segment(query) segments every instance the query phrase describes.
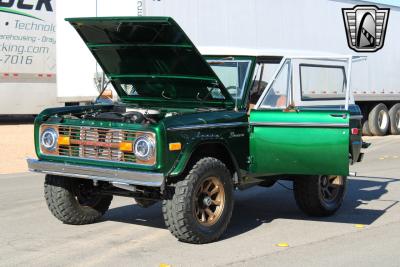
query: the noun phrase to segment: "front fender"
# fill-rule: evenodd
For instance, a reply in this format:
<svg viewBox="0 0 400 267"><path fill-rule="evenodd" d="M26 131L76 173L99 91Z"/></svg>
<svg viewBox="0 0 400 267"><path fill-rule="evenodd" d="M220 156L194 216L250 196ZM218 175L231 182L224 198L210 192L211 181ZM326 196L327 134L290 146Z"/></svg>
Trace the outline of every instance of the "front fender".
<svg viewBox="0 0 400 267"><path fill-rule="evenodd" d="M167 175L172 177L181 175L184 171L189 163L190 160L195 154L202 145L210 145L208 144L222 145L229 154L229 156L233 164L236 171L240 175L240 169L236 159L225 140L223 139L205 139L196 141L185 147L175 161Z"/></svg>

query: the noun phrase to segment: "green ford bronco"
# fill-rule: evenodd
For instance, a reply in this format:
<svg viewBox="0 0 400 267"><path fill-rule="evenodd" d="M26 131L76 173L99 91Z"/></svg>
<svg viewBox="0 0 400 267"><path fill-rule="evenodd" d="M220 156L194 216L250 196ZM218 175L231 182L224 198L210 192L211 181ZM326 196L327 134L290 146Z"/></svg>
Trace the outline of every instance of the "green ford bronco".
<svg viewBox="0 0 400 267"><path fill-rule="evenodd" d="M228 48L205 48L199 51L173 19L165 17L119 17L113 18L79 18L67 19L79 34L102 68L120 98L116 103L46 109L36 117L34 134L37 159L28 159L29 170L46 174L44 188L46 202L53 215L66 224L87 224L95 222L107 211L114 195L134 198L137 204L146 207L161 201L166 226L177 239L191 243L205 243L217 240L225 231L231 218L234 204L233 189L246 189L253 185L271 186L278 180L293 181L295 198L300 209L311 216L330 216L341 206L346 188L346 178L349 174L349 165L362 160L361 114L350 93L350 75L353 58L346 56L306 55Z"/></svg>

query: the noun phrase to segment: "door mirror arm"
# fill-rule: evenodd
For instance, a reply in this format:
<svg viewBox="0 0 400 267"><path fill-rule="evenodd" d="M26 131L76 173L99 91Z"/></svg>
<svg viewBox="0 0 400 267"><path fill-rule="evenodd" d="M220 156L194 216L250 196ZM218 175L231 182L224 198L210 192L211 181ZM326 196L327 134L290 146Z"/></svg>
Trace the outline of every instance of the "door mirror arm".
<svg viewBox="0 0 400 267"><path fill-rule="evenodd" d="M295 106L292 104L291 104L282 111L284 112L297 112L298 114L299 110L296 106Z"/></svg>

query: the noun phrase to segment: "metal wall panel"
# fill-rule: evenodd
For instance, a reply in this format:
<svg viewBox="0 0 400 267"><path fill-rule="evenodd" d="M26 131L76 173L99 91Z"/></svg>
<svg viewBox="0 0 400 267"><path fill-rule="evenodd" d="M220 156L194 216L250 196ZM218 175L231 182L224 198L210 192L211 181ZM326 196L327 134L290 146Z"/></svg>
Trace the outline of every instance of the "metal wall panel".
<svg viewBox="0 0 400 267"><path fill-rule="evenodd" d="M286 0L277 1L269 0L175 0L143 0L145 4L145 15L152 15L171 16L178 22L197 46L237 46L241 47L320 51L350 55L364 55L369 56L367 62L358 62L353 65L352 87L355 92L355 97L373 98L375 94L400 94L400 76L397 69L400 64L400 27L400 7L389 6L391 9L384 47L380 51L373 53L357 53L348 48L341 9L352 7L357 4L369 4L363 1L305 0L300 1Z"/></svg>

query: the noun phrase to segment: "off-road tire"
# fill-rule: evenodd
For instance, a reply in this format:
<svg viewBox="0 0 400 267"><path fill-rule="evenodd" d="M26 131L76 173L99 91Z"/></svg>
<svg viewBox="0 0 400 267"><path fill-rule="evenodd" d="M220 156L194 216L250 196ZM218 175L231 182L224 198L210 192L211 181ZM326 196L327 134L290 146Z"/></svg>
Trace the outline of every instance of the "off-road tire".
<svg viewBox="0 0 400 267"><path fill-rule="evenodd" d="M93 205L87 206L81 205L77 199L76 191L78 185L81 181L77 179L67 177L50 175L46 175L44 186L44 194L49 209L54 216L65 224L79 225L88 224L96 222L99 218L103 216L108 209L111 203L113 196L105 196L97 195ZM87 183L92 181L84 180Z"/></svg>
<svg viewBox="0 0 400 267"><path fill-rule="evenodd" d="M233 182L229 171L225 165L218 159L207 157L199 160L192 168L188 174L183 180L176 183L171 194L170 199L164 200L162 204L162 210L166 226L170 231L178 240L189 243L200 244L212 242L220 238L225 231L231 218L234 204L233 195ZM197 219L194 213L196 197L196 189L210 177L217 177L222 184L225 195L225 204L218 220L212 225L207 227L201 224Z"/></svg>
<svg viewBox="0 0 400 267"><path fill-rule="evenodd" d="M388 110L385 104L381 103L378 103L370 112L368 118L368 123L370 131L374 136L384 136L387 132L389 128L390 124L389 120L388 122L387 120L386 125L380 125L379 120L380 122L379 118L381 113L385 115L382 116L385 116L388 121L389 117Z"/></svg>
<svg viewBox="0 0 400 267"><path fill-rule="evenodd" d="M305 213L310 216L321 217L325 216L329 216L333 214L341 207L346 190L347 177L341 176L343 183L337 196L334 200L328 202L324 200L321 193L320 180L322 176L318 175L311 176L305 176L297 177L294 181L294 194L296 202L299 208Z"/></svg>
<svg viewBox="0 0 400 267"><path fill-rule="evenodd" d="M372 134L369 128L368 120L365 120L362 124L362 135L367 136L372 136Z"/></svg>
<svg viewBox="0 0 400 267"><path fill-rule="evenodd" d="M389 111L390 123L390 134L395 135L399 135L400 133L399 117L400 107L400 103L397 103L391 107Z"/></svg>

